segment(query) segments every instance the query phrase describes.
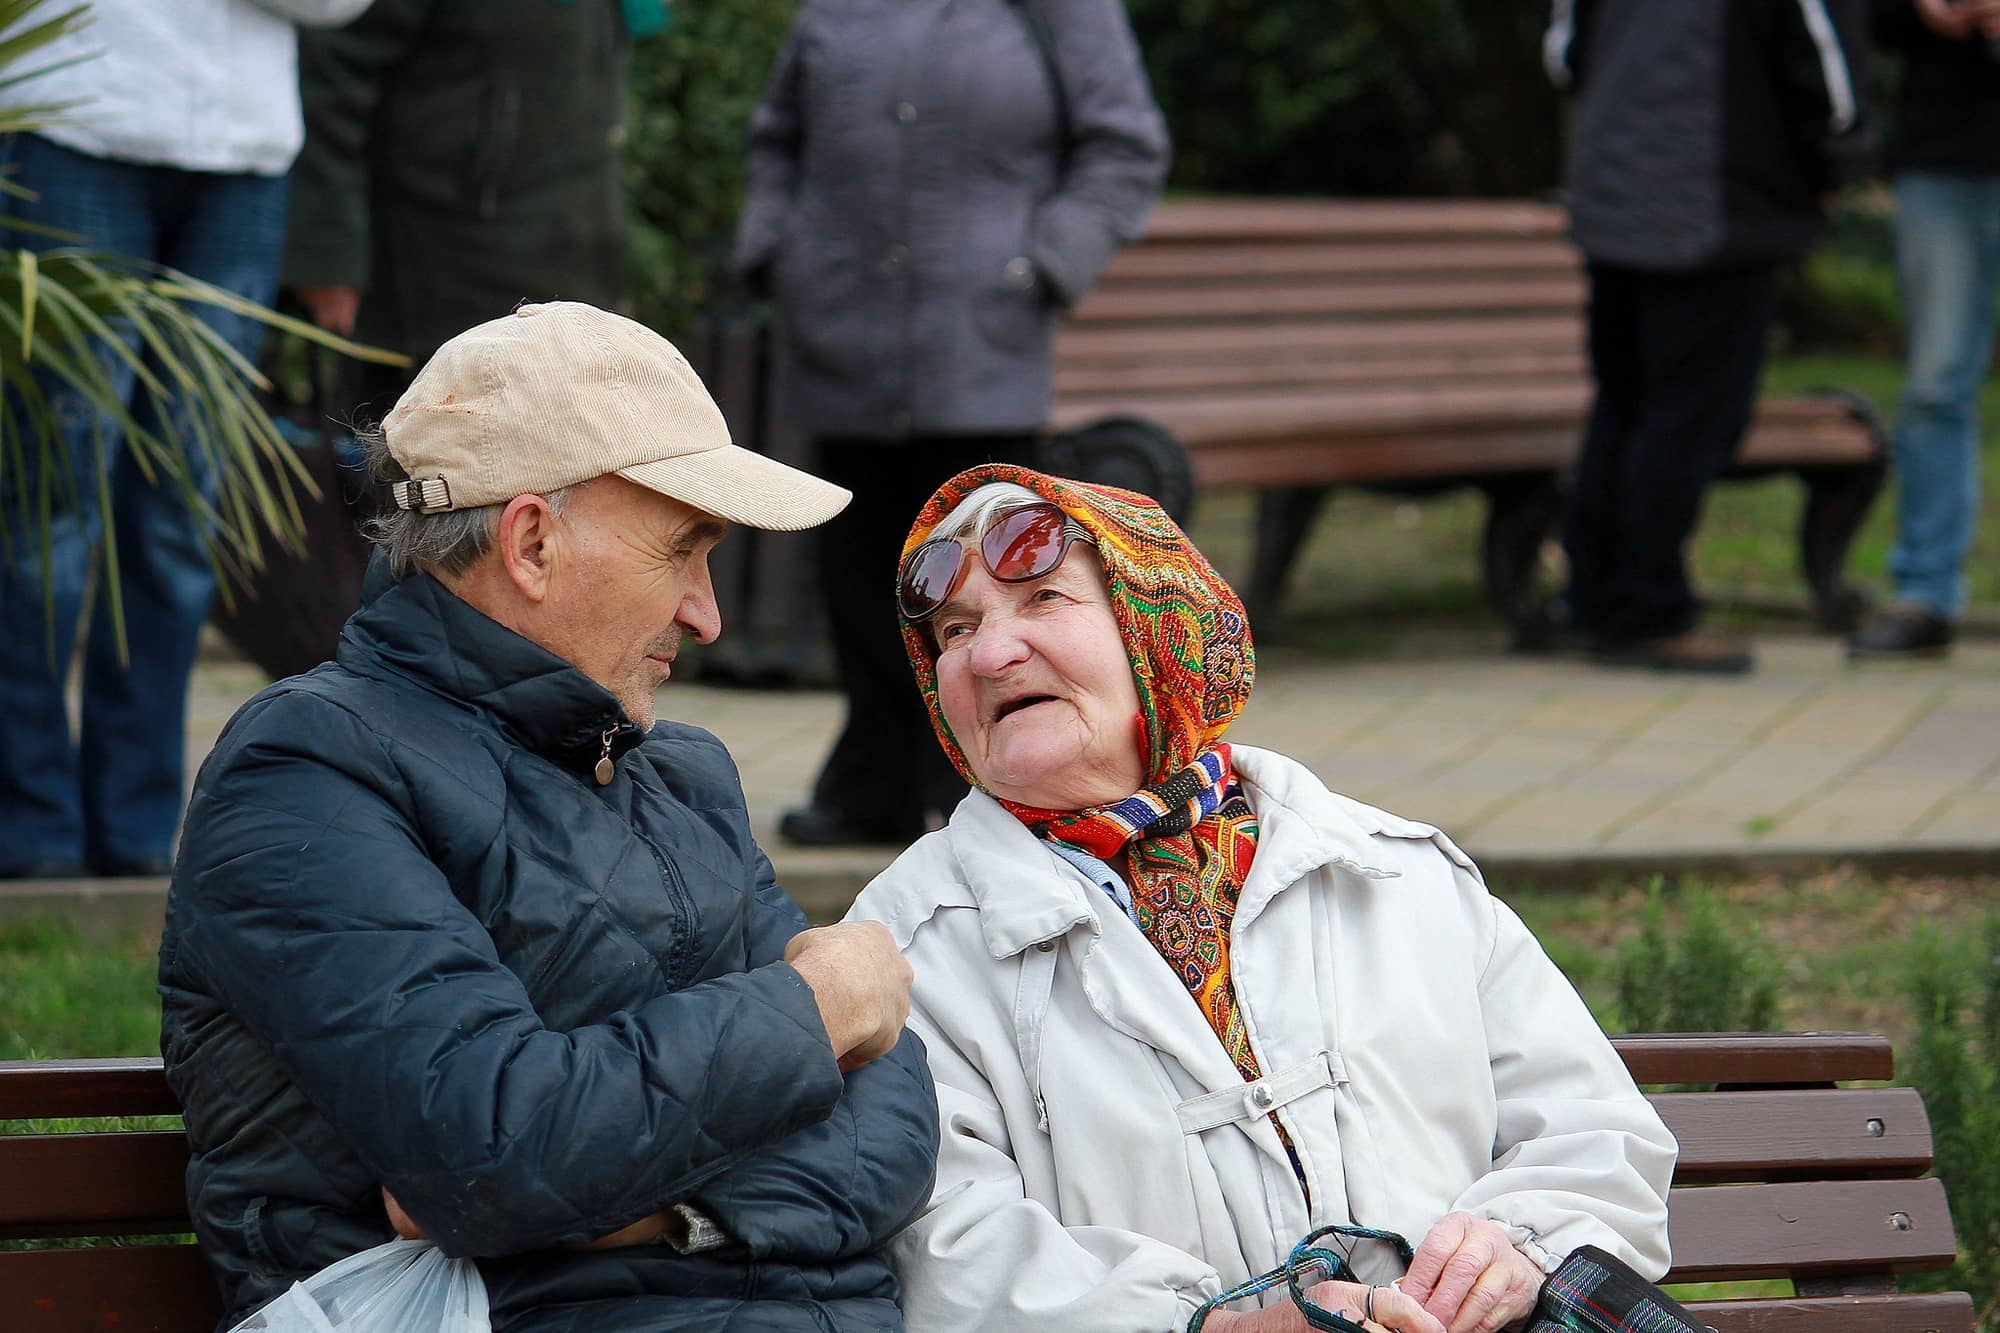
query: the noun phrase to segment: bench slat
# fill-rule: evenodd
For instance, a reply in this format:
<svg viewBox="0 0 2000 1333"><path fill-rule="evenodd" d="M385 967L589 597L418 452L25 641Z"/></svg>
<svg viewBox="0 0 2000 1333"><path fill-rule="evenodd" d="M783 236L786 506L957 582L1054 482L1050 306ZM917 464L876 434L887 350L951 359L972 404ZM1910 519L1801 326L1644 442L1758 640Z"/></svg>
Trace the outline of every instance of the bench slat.
<svg viewBox="0 0 2000 1333"><path fill-rule="evenodd" d="M1330 243L1314 240L1287 244L1226 242L1218 243L1155 243L1127 248L1116 257L1100 280L1099 288L1129 284L1184 283L1206 284L1271 277L1346 276L1450 272L1486 275L1535 271L1574 273L1581 267L1578 252L1565 240L1555 237L1468 239L1454 236L1425 241L1420 239L1370 243Z"/></svg>
<svg viewBox="0 0 2000 1333"><path fill-rule="evenodd" d="M1669 1235L1675 1264L1668 1281L1689 1282L1848 1274L1928 1271L1950 1266L1957 1253L1942 1183L1934 1179L1711 1186L1672 1190ZM1907 1218L1908 1228L1899 1230L1893 1219Z"/></svg>
<svg viewBox="0 0 2000 1333"><path fill-rule="evenodd" d="M1842 1297L1690 1302L1687 1309L1721 1333L1972 1333L1974 1312L1970 1295L1960 1292Z"/></svg>
<svg viewBox="0 0 2000 1333"><path fill-rule="evenodd" d="M1674 1179L1681 1183L1822 1178L1829 1176L1916 1176L1930 1166L1934 1145L1920 1094L1908 1088L1654 1094L1650 1099L1681 1146Z"/></svg>
<svg viewBox="0 0 2000 1333"><path fill-rule="evenodd" d="M184 1181L189 1154L185 1135L177 1131L0 1136L0 1179L9 1183L0 1193L0 1237L36 1237L66 1234L163 1234L188 1230Z"/></svg>
<svg viewBox="0 0 2000 1333"><path fill-rule="evenodd" d="M1582 367L1582 353L1572 348L1543 350L1529 349L1484 349L1409 355L1392 360L1350 360L1330 363L1309 355L1273 356L1241 359L1219 353L1200 365L1155 361L1124 365L1077 366L1057 371L1055 384L1057 395L1080 397L1142 393L1177 396L1250 387L1344 385L1381 389L1424 386L1451 380L1474 383L1527 384L1561 388L1573 384Z"/></svg>
<svg viewBox="0 0 2000 1333"><path fill-rule="evenodd" d="M100 1329L108 1333L212 1333L223 1314L222 1304L205 1262L193 1245L0 1252L0 1312L5 1314L7 1333L81 1333Z"/></svg>
<svg viewBox="0 0 2000 1333"><path fill-rule="evenodd" d="M1226 239L1403 238L1418 236L1562 236L1567 234L1567 219L1561 208L1524 201L1426 200L1422 201L1264 200L1239 199L1177 200L1158 205L1147 226L1146 241L1205 241Z"/></svg>
<svg viewBox="0 0 2000 1333"><path fill-rule="evenodd" d="M1538 348L1568 350L1581 356L1584 346L1581 327L1571 315L1525 315L1515 316L1391 319L1336 323L1306 321L1287 323L1225 322L1192 327L1172 325L1131 325L1067 326L1059 336L1056 368L1074 365L1145 363L1160 359L1197 363L1216 359L1221 354L1314 356L1324 360L1389 360L1418 351Z"/></svg>
<svg viewBox="0 0 2000 1333"><path fill-rule="evenodd" d="M1184 323L1208 320L1278 320L1306 315L1331 317L1435 311L1460 313L1479 310L1580 312L1586 296L1583 279L1576 274L1535 275L1382 282L1306 282L1275 280L1267 284L1177 288L1119 287L1095 290L1077 306L1072 318L1080 325L1124 321L1167 320Z"/></svg>
<svg viewBox="0 0 2000 1333"><path fill-rule="evenodd" d="M1884 1081L1894 1077L1894 1053L1888 1037L1870 1033L1811 1032L1797 1033L1706 1034L1700 1033L1629 1034L1612 1037L1612 1043L1638 1084L1705 1083L1758 1086L1794 1084L1823 1084L1855 1080Z"/></svg>
<svg viewBox="0 0 2000 1333"><path fill-rule="evenodd" d="M180 1109L168 1088L159 1058L134 1058L33 1061L0 1061L0 1120L94 1116L178 1114Z"/></svg>

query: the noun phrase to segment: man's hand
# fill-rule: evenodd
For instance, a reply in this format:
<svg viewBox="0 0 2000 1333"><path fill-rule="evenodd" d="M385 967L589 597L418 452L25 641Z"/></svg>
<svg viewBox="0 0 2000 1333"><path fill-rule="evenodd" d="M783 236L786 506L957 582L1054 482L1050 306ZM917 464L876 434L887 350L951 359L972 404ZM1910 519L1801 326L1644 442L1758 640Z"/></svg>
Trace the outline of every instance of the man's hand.
<svg viewBox="0 0 2000 1333"><path fill-rule="evenodd" d="M889 930L878 922L852 922L804 931L789 942L784 956L811 988L841 1069L848 1072L888 1053L896 1044L909 1013L909 990L914 973L897 949Z"/></svg>
<svg viewBox="0 0 2000 1333"><path fill-rule="evenodd" d="M355 287L338 285L296 288L296 294L305 306L313 322L322 328L343 337L352 336L357 319L360 294Z"/></svg>
<svg viewBox="0 0 2000 1333"><path fill-rule="evenodd" d="M1440 1220L1417 1249L1402 1285L1403 1292L1421 1302L1425 1309L1443 1323L1448 1333L1494 1333L1531 1313L1546 1275L1511 1243L1499 1224L1464 1213L1452 1213Z"/></svg>
<svg viewBox="0 0 2000 1333"><path fill-rule="evenodd" d="M420 1227L409 1217L386 1186L382 1186L381 1191L383 1203L391 1225L399 1238L406 1240L421 1240L427 1238Z"/></svg>
<svg viewBox="0 0 2000 1333"><path fill-rule="evenodd" d="M1412 1297L1393 1287L1329 1281L1308 1288L1306 1296L1323 1309L1335 1311L1377 1333L1445 1333L1444 1326ZM1303 1314L1290 1300L1253 1312L1216 1311L1204 1322L1204 1333L1313 1333Z"/></svg>
<svg viewBox="0 0 2000 1333"><path fill-rule="evenodd" d="M1919 17L1930 29L1950 41L1970 40L1976 36L1990 38L2000 35L2000 0L1914 0Z"/></svg>
<svg viewBox="0 0 2000 1333"><path fill-rule="evenodd" d="M668 1212L662 1211L642 1219L593 1242L567 1247L580 1250L598 1250L654 1243L670 1226L672 1220ZM420 1240L428 1238L403 1209L385 1185L381 1190L382 1200L392 1228L402 1240Z"/></svg>

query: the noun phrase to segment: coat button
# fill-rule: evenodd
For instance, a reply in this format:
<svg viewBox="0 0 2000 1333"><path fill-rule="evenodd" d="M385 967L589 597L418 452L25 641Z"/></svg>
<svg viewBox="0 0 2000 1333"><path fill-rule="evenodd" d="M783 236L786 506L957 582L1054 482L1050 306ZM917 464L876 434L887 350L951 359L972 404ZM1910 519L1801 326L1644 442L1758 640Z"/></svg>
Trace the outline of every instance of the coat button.
<svg viewBox="0 0 2000 1333"><path fill-rule="evenodd" d="M1052 952L1056 947L1054 940L1044 940L1036 944L1035 947L1039 952L1045 953Z"/></svg>
<svg viewBox="0 0 2000 1333"><path fill-rule="evenodd" d="M894 111L894 115L897 122L902 125L907 126L915 123L918 115L917 109L912 102L906 100L897 102Z"/></svg>
<svg viewBox="0 0 2000 1333"><path fill-rule="evenodd" d="M1266 1085L1259 1084L1254 1086L1251 1092L1251 1101L1259 1110L1269 1110L1273 1105L1275 1098L1270 1088Z"/></svg>
<svg viewBox="0 0 2000 1333"><path fill-rule="evenodd" d="M1016 256L1008 261L1003 270L1006 286L1018 291L1026 291L1034 286L1036 278L1033 262L1025 256Z"/></svg>
<svg viewBox="0 0 2000 1333"><path fill-rule="evenodd" d="M881 263L882 272L889 275L899 275L907 269L910 256L909 250L901 244L891 244L884 253Z"/></svg>

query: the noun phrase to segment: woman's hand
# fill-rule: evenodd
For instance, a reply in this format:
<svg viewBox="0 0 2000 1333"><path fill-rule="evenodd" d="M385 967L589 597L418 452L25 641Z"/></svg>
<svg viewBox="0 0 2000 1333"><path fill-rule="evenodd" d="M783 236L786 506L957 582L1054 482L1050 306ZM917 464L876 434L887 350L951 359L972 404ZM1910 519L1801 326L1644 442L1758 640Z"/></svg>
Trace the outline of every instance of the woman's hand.
<svg viewBox="0 0 2000 1333"><path fill-rule="evenodd" d="M1546 1275L1511 1243L1499 1224L1463 1213L1452 1213L1440 1220L1417 1249L1402 1284L1403 1294L1414 1298L1451 1333L1494 1333L1527 1316L1533 1309Z"/></svg>
<svg viewBox="0 0 2000 1333"><path fill-rule="evenodd" d="M1415 1300L1395 1287L1329 1281L1316 1284L1305 1292L1308 1298L1324 1309L1336 1311L1374 1333L1445 1333L1445 1327ZM1312 1329L1298 1308L1288 1300L1255 1312L1217 1311L1204 1322L1204 1333L1312 1333Z"/></svg>

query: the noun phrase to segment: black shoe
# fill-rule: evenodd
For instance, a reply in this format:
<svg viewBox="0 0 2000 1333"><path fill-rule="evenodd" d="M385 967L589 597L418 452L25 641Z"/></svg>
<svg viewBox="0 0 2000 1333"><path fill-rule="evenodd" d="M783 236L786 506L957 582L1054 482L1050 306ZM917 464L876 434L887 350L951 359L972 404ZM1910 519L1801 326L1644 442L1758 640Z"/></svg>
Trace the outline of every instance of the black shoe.
<svg viewBox="0 0 2000 1333"><path fill-rule="evenodd" d="M1755 657L1748 645L1739 640L1707 634L1700 631L1690 631L1680 635L1644 640L1614 642L1601 645L1593 656L1602 665L1710 675L1742 675L1754 670Z"/></svg>
<svg viewBox="0 0 2000 1333"><path fill-rule="evenodd" d="M921 821L890 819L864 819L828 806L813 804L788 811L781 817L779 834L790 843L807 846L884 845L905 846L914 841L926 831Z"/></svg>
<svg viewBox="0 0 2000 1333"><path fill-rule="evenodd" d="M1944 656L1949 651L1955 636L1954 624L1926 608L1900 603L1871 614L1851 636L1848 647L1850 659L1907 659Z"/></svg>

